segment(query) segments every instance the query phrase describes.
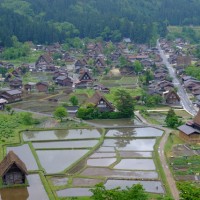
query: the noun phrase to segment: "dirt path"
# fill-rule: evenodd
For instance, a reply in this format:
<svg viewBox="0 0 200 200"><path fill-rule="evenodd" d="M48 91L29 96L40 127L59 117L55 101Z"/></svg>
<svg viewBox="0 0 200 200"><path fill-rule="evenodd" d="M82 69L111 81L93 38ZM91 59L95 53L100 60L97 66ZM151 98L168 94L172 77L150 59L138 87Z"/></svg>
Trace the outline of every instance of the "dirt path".
<svg viewBox="0 0 200 200"><path fill-rule="evenodd" d="M165 133L160 142L158 149L160 161L161 161L162 165L167 181L168 182L171 193L174 199L175 200L179 200L179 192L176 186L176 184L173 176L168 166L164 152L164 147L167 140L171 131L170 129L162 127L163 126L155 126L153 127L161 129L165 131ZM147 120L143 118L137 110L135 113L135 114L140 120L149 125L151 125L146 121Z"/></svg>

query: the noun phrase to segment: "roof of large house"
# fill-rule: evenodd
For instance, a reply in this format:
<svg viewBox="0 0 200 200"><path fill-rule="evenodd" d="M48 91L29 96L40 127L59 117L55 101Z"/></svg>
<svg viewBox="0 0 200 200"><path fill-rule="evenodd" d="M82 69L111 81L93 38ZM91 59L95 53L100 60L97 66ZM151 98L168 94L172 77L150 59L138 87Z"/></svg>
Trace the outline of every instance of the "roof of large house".
<svg viewBox="0 0 200 200"><path fill-rule="evenodd" d="M94 95L90 98L88 100L89 103L93 103L93 104L97 105L102 98L107 104L110 108L114 109L114 106L102 95L104 94L102 94L98 91L96 91Z"/></svg>
<svg viewBox="0 0 200 200"><path fill-rule="evenodd" d="M89 78L89 80L92 80L92 78L88 71L85 71L84 74L83 72L79 78L80 81L82 81L83 77L87 74Z"/></svg>
<svg viewBox="0 0 200 200"><path fill-rule="evenodd" d="M170 98L171 94L172 95L173 93L180 102L180 97L178 95L174 90L172 90L165 92L164 95L166 99Z"/></svg>
<svg viewBox="0 0 200 200"><path fill-rule="evenodd" d="M11 95L15 95L23 93L19 90L8 90L10 91L7 91L5 92Z"/></svg>
<svg viewBox="0 0 200 200"><path fill-rule="evenodd" d="M0 176L2 177L10 168L13 164L17 165L17 166L20 170L26 174L28 174L28 173L27 169L24 163L20 159L13 151L9 151L9 152L6 156L2 161L0 164Z"/></svg>
<svg viewBox="0 0 200 200"><path fill-rule="evenodd" d="M177 128L179 129L179 130L183 132L187 135L192 135L190 134L197 132L195 133L200 133L200 131L199 130L187 125L183 125Z"/></svg>

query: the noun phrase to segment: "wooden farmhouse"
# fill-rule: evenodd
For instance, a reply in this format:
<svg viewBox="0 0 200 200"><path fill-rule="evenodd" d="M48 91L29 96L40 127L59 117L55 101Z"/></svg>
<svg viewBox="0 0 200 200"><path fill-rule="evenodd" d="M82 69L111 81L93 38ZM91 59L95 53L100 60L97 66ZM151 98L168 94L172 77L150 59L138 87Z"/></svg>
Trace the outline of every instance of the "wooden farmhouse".
<svg viewBox="0 0 200 200"><path fill-rule="evenodd" d="M0 98L0 110L4 110L6 102L7 104L8 102L8 101L4 99Z"/></svg>
<svg viewBox="0 0 200 200"><path fill-rule="evenodd" d="M163 92L163 95L165 103L172 105L180 105L180 98L177 93L173 90L171 90L169 91Z"/></svg>
<svg viewBox="0 0 200 200"><path fill-rule="evenodd" d="M93 80L91 76L88 71L86 71L83 73L82 74L79 78L79 80L76 84L76 88L86 88L93 83Z"/></svg>
<svg viewBox="0 0 200 200"><path fill-rule="evenodd" d="M73 82L70 77L66 76L59 76L55 79L55 83L61 86L65 86L72 87L73 83Z"/></svg>
<svg viewBox="0 0 200 200"><path fill-rule="evenodd" d="M10 151L2 161L0 164L0 175L2 178L3 185L7 185L11 186L17 184L24 184L26 179L26 175L28 175L28 173L27 169L25 165L13 151Z"/></svg>
<svg viewBox="0 0 200 200"><path fill-rule="evenodd" d="M193 120L194 121L187 122L186 124L179 127L178 128L180 132L179 131L179 136L184 140L187 142L192 143L200 143L200 108L197 114Z"/></svg>
<svg viewBox="0 0 200 200"><path fill-rule="evenodd" d="M97 107L100 112L113 112L115 108L114 107L99 91L96 91L94 95L89 99L88 100L88 101L86 102L91 103L95 105L95 107Z"/></svg>
<svg viewBox="0 0 200 200"><path fill-rule="evenodd" d="M36 88L38 91L39 92L47 92L48 90L49 84L45 82L39 82L37 83L36 84Z"/></svg>
<svg viewBox="0 0 200 200"><path fill-rule="evenodd" d="M8 103L12 103L14 102L21 101L22 99L22 92L19 90L10 90L2 92L0 97L8 101Z"/></svg>

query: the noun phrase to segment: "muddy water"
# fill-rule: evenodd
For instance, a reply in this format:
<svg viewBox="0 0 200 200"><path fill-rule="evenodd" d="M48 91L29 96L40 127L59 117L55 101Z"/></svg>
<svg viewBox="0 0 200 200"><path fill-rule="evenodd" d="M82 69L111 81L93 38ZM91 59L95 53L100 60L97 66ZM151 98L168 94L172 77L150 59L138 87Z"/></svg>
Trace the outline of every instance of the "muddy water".
<svg viewBox="0 0 200 200"><path fill-rule="evenodd" d="M101 158L97 159L88 159L87 161L87 165L92 166L106 167L107 165L107 167L114 163L115 161L116 163L116 158Z"/></svg>
<svg viewBox="0 0 200 200"><path fill-rule="evenodd" d="M123 159L113 168L115 169L132 170L156 170L155 164L154 163L152 159Z"/></svg>
<svg viewBox="0 0 200 200"><path fill-rule="evenodd" d="M91 196L92 194L92 192L88 191L91 189L87 188L69 188L67 189L61 190L56 192L59 198L60 197L76 197L87 196Z"/></svg>
<svg viewBox="0 0 200 200"><path fill-rule="evenodd" d="M115 139L105 139L103 145L103 147L116 147L118 150L123 151L153 151L153 147L155 144L156 139L130 139L119 138Z"/></svg>
<svg viewBox="0 0 200 200"><path fill-rule="evenodd" d="M152 152L144 152L140 151L142 152L127 151L121 151L119 152L120 156L120 157L124 158L128 158L143 157L148 157L148 158L152 157Z"/></svg>
<svg viewBox="0 0 200 200"><path fill-rule="evenodd" d="M164 132L160 130L155 128L149 127L145 127L147 128L126 128L112 129L108 130L108 132L106 134L107 137L157 137L162 136L163 133Z"/></svg>
<svg viewBox="0 0 200 200"><path fill-rule="evenodd" d="M64 170L72 164L77 161L90 150L37 150L36 152L39 158L41 164L47 173L56 173L60 172Z"/></svg>
<svg viewBox="0 0 200 200"><path fill-rule="evenodd" d="M157 172L153 171L135 171L119 170L115 170L107 168L103 168L87 167L81 174L81 176L85 176L102 177L108 177L123 178L127 178L144 179L157 179L158 177L158 176Z"/></svg>
<svg viewBox="0 0 200 200"><path fill-rule="evenodd" d="M100 138L100 132L96 129L71 129L69 130L59 130L41 131L26 131L23 133L23 137L24 141L38 141L53 140L72 139L77 139L96 138Z"/></svg>
<svg viewBox="0 0 200 200"><path fill-rule="evenodd" d="M14 151L15 154L18 155L20 159L24 162L28 170L37 170L38 168L37 164L33 155L28 144L23 144L25 145L13 147L9 147L7 148L7 152L11 151L10 150Z"/></svg>
<svg viewBox="0 0 200 200"><path fill-rule="evenodd" d="M0 190L0 194L1 200L47 200L49 199L45 190L40 179L39 175L33 174L32 175L28 175L27 178L30 186L26 188L27 187L21 188L14 188L2 189Z"/></svg>
<svg viewBox="0 0 200 200"><path fill-rule="evenodd" d="M159 181L139 181L123 180L108 180L105 185L106 188L108 189L112 189L120 186L122 189L126 189L127 186L130 187L134 184L136 184L141 183L139 184L143 185L144 189L148 192L153 193L162 193L160 194L164 193L164 190L161 182Z"/></svg>
<svg viewBox="0 0 200 200"><path fill-rule="evenodd" d="M91 147L95 146L98 142L98 140L84 140L80 141L67 141L51 142L46 142L32 143L34 148L39 149L45 149L52 148L50 149L65 148L84 148Z"/></svg>

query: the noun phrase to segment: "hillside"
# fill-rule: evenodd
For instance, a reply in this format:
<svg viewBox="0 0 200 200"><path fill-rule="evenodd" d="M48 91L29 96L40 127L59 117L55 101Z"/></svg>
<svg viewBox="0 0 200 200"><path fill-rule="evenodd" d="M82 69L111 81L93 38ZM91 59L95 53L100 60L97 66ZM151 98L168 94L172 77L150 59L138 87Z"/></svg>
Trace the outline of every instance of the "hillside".
<svg viewBox="0 0 200 200"><path fill-rule="evenodd" d="M2 0L0 6L0 11L1 15L0 19L0 40L2 45L11 45L10 38L12 35L16 35L20 41L24 41L31 40L37 43L51 43L57 41L63 42L66 38L75 37L77 36L82 38L87 37L92 38L101 37L105 40L110 40L117 41L124 37L129 37L136 42L142 43L154 41L158 34L162 36L166 34L166 25L200 25L200 0L147 0L139 0L141 1L133 0L59 0Z"/></svg>

